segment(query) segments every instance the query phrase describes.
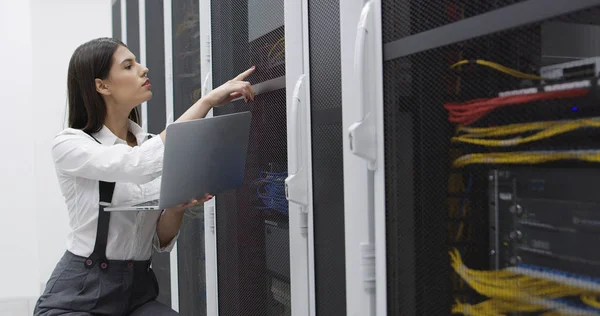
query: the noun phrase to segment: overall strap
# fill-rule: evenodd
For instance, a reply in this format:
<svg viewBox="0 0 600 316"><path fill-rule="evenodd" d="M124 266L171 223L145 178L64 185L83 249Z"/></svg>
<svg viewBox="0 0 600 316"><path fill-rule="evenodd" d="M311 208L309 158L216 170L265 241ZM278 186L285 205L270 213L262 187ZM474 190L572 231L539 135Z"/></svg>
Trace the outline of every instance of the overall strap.
<svg viewBox="0 0 600 316"><path fill-rule="evenodd" d="M97 227L97 231L94 249L92 253L85 261L86 268L91 268L98 262L101 270L106 270L108 267L108 261L106 257L106 251L109 227L110 217L111 213L104 211L105 207L110 206L114 190L115 184L114 182L109 182L99 181L99 209ZM97 142L101 144L97 139L90 134L89 135Z"/></svg>

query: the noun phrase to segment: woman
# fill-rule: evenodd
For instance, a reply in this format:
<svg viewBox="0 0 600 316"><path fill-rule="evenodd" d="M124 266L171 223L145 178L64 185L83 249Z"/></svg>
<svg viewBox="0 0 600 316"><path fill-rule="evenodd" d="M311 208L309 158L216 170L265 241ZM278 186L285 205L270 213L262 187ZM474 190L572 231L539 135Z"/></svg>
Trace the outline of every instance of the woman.
<svg viewBox="0 0 600 316"><path fill-rule="evenodd" d="M58 134L53 142L52 153L61 189L67 205L71 230L68 236L66 252L57 265L35 307L34 315L177 315L170 308L157 302L158 285L150 265L152 247L161 252L170 251L177 237L185 209L212 199L209 194L184 204L158 212L103 212L104 205L141 199L159 192L165 134L163 130L158 137L150 137L138 124L136 106L152 97L151 84L147 77L148 69L136 62L135 56L119 41L109 38L99 38L86 43L77 48L70 61L68 73L69 128ZM203 118L212 107L225 104L235 98L242 97L247 101L255 98L251 85L243 80L254 71L254 67L214 90L191 106L177 121L185 121Z"/></svg>

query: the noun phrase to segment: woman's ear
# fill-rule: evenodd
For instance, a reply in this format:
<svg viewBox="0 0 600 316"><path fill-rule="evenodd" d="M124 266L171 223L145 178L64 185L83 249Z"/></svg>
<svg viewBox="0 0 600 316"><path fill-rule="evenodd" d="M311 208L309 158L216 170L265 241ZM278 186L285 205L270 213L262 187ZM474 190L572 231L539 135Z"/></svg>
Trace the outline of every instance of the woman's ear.
<svg viewBox="0 0 600 316"><path fill-rule="evenodd" d="M107 96L111 94L110 90L109 90L108 86L102 79L96 78L95 81L96 91L101 94Z"/></svg>

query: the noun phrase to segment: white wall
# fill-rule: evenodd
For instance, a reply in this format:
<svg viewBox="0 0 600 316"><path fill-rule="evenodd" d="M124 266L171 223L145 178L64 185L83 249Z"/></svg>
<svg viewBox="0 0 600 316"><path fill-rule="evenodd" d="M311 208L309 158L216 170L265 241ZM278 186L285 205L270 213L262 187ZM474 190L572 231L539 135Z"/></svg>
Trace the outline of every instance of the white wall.
<svg viewBox="0 0 600 316"><path fill-rule="evenodd" d="M68 62L72 53L77 46L93 38L111 35L111 0L0 0L0 63L3 75L0 79L0 106L3 112L0 127L4 152L0 161L1 170L0 189L3 204L0 208L0 246L2 250L0 265L0 315L32 315L32 310L23 310L35 301L57 262L65 250L65 240L68 229L68 222L63 199L60 193L50 155L50 147L53 136L62 129L66 107L66 82Z"/></svg>
<svg viewBox="0 0 600 316"><path fill-rule="evenodd" d="M33 122L38 134L35 140L35 165L38 230L39 236L40 278L41 282L46 282L56 263L65 251L65 240L68 229L68 219L64 204L64 200L59 189L50 155L51 143L54 135L62 130L67 103L67 92L66 88L68 64L73 51L81 44L94 38L111 36L112 31L111 20L111 0L32 0L33 68L33 97L34 109Z"/></svg>
<svg viewBox="0 0 600 316"><path fill-rule="evenodd" d="M2 251L0 263L0 298L13 299L35 296L39 288L39 276L36 219L34 177L34 139L35 131L31 128L33 123L32 114L32 52L31 29L30 0L16 1L0 0L0 68L3 74L0 78L0 106L2 110L0 129L2 144L0 188L2 204L0 208L0 247ZM8 311L0 309L0 314L9 315Z"/></svg>

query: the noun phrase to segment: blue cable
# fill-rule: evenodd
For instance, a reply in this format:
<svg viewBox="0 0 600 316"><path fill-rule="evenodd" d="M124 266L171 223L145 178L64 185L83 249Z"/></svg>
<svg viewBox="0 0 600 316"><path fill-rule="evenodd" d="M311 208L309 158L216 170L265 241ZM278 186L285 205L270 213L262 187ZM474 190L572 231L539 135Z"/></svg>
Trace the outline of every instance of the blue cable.
<svg viewBox="0 0 600 316"><path fill-rule="evenodd" d="M271 172L261 171L258 178L251 182L257 187L256 192L258 197L266 207L259 207L259 209L271 209L285 215L289 215L288 206L288 202L285 193L285 180L287 176L287 172Z"/></svg>
<svg viewBox="0 0 600 316"><path fill-rule="evenodd" d="M527 264L518 264L517 267L537 272L549 273L568 278L578 280L595 283L600 285L600 278L587 276L564 271L553 268L539 266Z"/></svg>

